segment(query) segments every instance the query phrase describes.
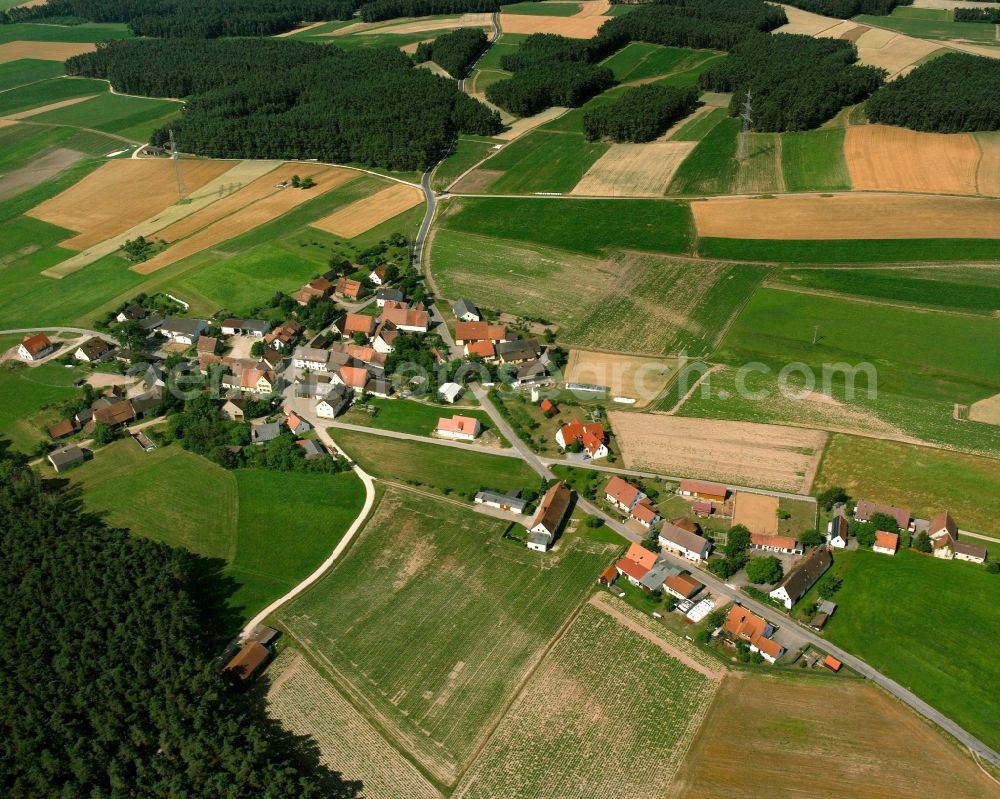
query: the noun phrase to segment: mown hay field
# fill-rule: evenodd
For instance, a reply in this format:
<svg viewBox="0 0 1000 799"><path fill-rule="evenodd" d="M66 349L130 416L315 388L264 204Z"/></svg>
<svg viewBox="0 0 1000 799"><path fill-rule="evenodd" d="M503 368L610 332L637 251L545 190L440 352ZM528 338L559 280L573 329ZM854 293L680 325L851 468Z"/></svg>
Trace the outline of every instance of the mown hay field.
<svg viewBox="0 0 1000 799"><path fill-rule="evenodd" d="M820 431L781 426L618 411L611 411L608 416L627 468L680 477L695 477L742 485L796 492L806 492L826 441L826 434Z"/></svg>
<svg viewBox="0 0 1000 799"><path fill-rule="evenodd" d="M437 500L390 488L349 553L318 585L278 613L279 620L336 679L339 685L436 779L454 783L463 764L473 755L551 639L585 597L597 573L618 547L577 538L564 538L553 555L540 558L521 545L500 538L507 523Z"/></svg>
<svg viewBox="0 0 1000 799"><path fill-rule="evenodd" d="M851 239L894 239L939 238L1000 239L1000 200L972 198L902 196L855 195L785 197L744 199L738 198L715 198L691 205L699 235L707 237L771 240Z"/></svg>
<svg viewBox="0 0 1000 799"><path fill-rule="evenodd" d="M800 132L789 132L781 135L782 171L787 191L831 191L850 190L851 180L844 154L844 143L845 133L843 127Z"/></svg>
<svg viewBox="0 0 1000 799"><path fill-rule="evenodd" d="M699 727L719 683L667 655L654 639L655 633L635 630L590 604L584 608L546 658L453 795L459 799L565 799L602 799L608 795L661 796L669 788L690 740ZM625 611L643 618L624 603L617 603Z"/></svg>
<svg viewBox="0 0 1000 799"><path fill-rule="evenodd" d="M593 164L608 152L609 146L602 142L588 142L579 134L551 132L536 130L506 145L503 149L484 163L482 167L490 172L502 172L487 185L489 193L506 194L545 192L569 192Z"/></svg>
<svg viewBox="0 0 1000 799"><path fill-rule="evenodd" d="M375 194L355 202L312 224L316 228L349 239L359 235L422 203L423 195L420 190L412 186L397 183Z"/></svg>
<svg viewBox="0 0 1000 799"><path fill-rule="evenodd" d="M442 795L415 767L385 740L374 726L360 713L295 649L286 648L268 668L271 683L267 695L268 713L294 734L311 736L318 748L320 762L332 771L339 772L346 781L362 783L364 796L370 799L438 799Z"/></svg>
<svg viewBox="0 0 1000 799"><path fill-rule="evenodd" d="M662 355L686 349L692 355L713 350L722 331L768 271L756 265L687 260L628 251L603 260L549 247L439 229L431 240L431 266L436 284L445 297L475 296L480 304L533 318L543 318L559 326L561 341L583 348L636 354Z"/></svg>
<svg viewBox="0 0 1000 799"><path fill-rule="evenodd" d="M577 195L602 196L639 196L654 197L663 195L678 167L696 146L696 142L668 141L657 141L643 144L614 144L589 168L570 193Z"/></svg>
<svg viewBox="0 0 1000 799"><path fill-rule="evenodd" d="M976 799L994 792L996 787L970 757L913 712L866 681L788 675L768 675L759 670L731 673L724 681L679 773L670 799L754 799L763 795L807 796L813 799L909 799L915 796L947 795L956 799Z"/></svg>
<svg viewBox="0 0 1000 799"><path fill-rule="evenodd" d="M105 93L68 107L31 116L31 121L42 123L93 129L115 134L139 144L148 141L151 133L180 114L182 104L172 100L162 100Z"/></svg>

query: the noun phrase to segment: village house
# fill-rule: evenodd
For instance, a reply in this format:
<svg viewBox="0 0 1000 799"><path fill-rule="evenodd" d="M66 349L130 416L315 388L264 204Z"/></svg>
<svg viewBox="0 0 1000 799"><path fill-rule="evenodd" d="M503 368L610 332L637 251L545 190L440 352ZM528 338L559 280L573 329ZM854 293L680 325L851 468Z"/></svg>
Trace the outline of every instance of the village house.
<svg viewBox="0 0 1000 799"><path fill-rule="evenodd" d="M94 337L84 342L78 346L74 353L74 359L87 363L96 363L102 361L113 349L112 345L100 338Z"/></svg>
<svg viewBox="0 0 1000 799"><path fill-rule="evenodd" d="M327 453L323 447L317 442L311 439L303 439L296 442L304 451L306 460L314 460L327 457Z"/></svg>
<svg viewBox="0 0 1000 799"><path fill-rule="evenodd" d="M339 383L353 389L360 390L364 389L368 382L369 377L367 369L362 366L343 365L336 370L333 374L333 379L334 383Z"/></svg>
<svg viewBox="0 0 1000 799"><path fill-rule="evenodd" d="M640 587L642 579L647 575L657 562L657 557L656 553L643 547L639 544L633 542L624 556L615 565L618 574L625 577L633 586Z"/></svg>
<svg viewBox="0 0 1000 799"><path fill-rule="evenodd" d="M958 540L958 528L948 511L942 511L931 520L928 527L928 534L931 540L933 549L933 555L938 558L963 560L981 564L985 562L988 556L988 550L984 547Z"/></svg>
<svg viewBox="0 0 1000 799"><path fill-rule="evenodd" d="M894 517L899 528L903 530L912 530L912 515L910 509L903 509L892 506L878 504L867 500L860 500L855 507L854 518L860 522L867 522L873 514L878 513Z"/></svg>
<svg viewBox="0 0 1000 799"><path fill-rule="evenodd" d="M660 517L658 512L652 502L648 497L644 497L630 511L630 518L637 522L646 529L650 529L659 521Z"/></svg>
<svg viewBox="0 0 1000 799"><path fill-rule="evenodd" d="M897 533L893 533L881 531L877 531L874 544L872 548L873 552L890 555L895 555L898 548L899 536Z"/></svg>
<svg viewBox="0 0 1000 799"><path fill-rule="evenodd" d="M117 322L122 323L130 321L138 321L146 317L146 311L142 306L133 303L128 306L117 314L115 318Z"/></svg>
<svg viewBox="0 0 1000 799"><path fill-rule="evenodd" d="M159 332L174 343L188 345L194 344L207 327L207 323L203 320L171 316L165 318L159 328Z"/></svg>
<svg viewBox="0 0 1000 799"><path fill-rule="evenodd" d="M605 488L605 497L608 502L624 512L630 512L635 505L646 496L642 491L619 476L613 476Z"/></svg>
<svg viewBox="0 0 1000 799"><path fill-rule="evenodd" d="M272 348L268 348L263 353L260 360L263 365L272 371L277 372L281 370L284 364L284 359L280 352Z"/></svg>
<svg viewBox="0 0 1000 799"><path fill-rule="evenodd" d="M398 330L394 324L386 321L382 321L377 326L371 343L376 352L383 354L387 354L392 352L394 348L394 343L399 334Z"/></svg>
<svg viewBox="0 0 1000 799"><path fill-rule="evenodd" d="M383 377L371 377L364 387L364 392L373 396L381 398L390 398L394 393L394 387L391 382Z"/></svg>
<svg viewBox="0 0 1000 799"><path fill-rule="evenodd" d="M781 583L769 593L770 597L779 601L789 610L816 582L830 567L833 561L830 549L822 546L816 548L790 571L785 576Z"/></svg>
<svg viewBox="0 0 1000 799"><path fill-rule="evenodd" d="M338 323L338 327L344 338L351 338L357 334L364 336L366 340L370 338L376 327L376 321L374 317L365 314L357 313L349 313Z"/></svg>
<svg viewBox="0 0 1000 799"><path fill-rule="evenodd" d="M563 426L556 432L555 439L558 445L564 450L570 447L576 441L580 442L589 460L597 460L607 457L608 451L605 441L605 433L602 425L598 423L583 424L575 418L568 424Z"/></svg>
<svg viewBox="0 0 1000 799"><path fill-rule="evenodd" d="M387 287L379 290L375 296L377 308L383 308L388 303L396 303L401 305L405 304L405 294L397 288Z"/></svg>
<svg viewBox="0 0 1000 799"><path fill-rule="evenodd" d="M540 504L535 516L532 520L527 540L527 547L533 551L545 552L552 545L560 528L570 509L572 494L564 482L558 482L547 491Z"/></svg>
<svg viewBox="0 0 1000 799"><path fill-rule="evenodd" d="M510 382L511 386L516 389L529 385L535 385L546 381L549 376L547 367L539 360L535 360L526 362L520 365L516 374Z"/></svg>
<svg viewBox="0 0 1000 799"><path fill-rule="evenodd" d="M343 277L336 282L335 292L340 295L348 299L357 300L361 298L363 291L363 284L359 281Z"/></svg>
<svg viewBox="0 0 1000 799"><path fill-rule="evenodd" d="M751 652L759 652L766 661L773 664L784 654L785 648L771 638L775 631L773 625L745 608L735 604L730 610L722 629L732 640L740 640L747 643Z"/></svg>
<svg viewBox="0 0 1000 799"><path fill-rule="evenodd" d="M474 441L479 435L481 431L481 424L478 419L459 415L455 415L450 418L439 418L435 433L440 437L460 441Z"/></svg>
<svg viewBox="0 0 1000 799"><path fill-rule="evenodd" d="M663 585L663 590L667 593L681 600L689 599L699 593L705 586L697 580L688 572L681 572L683 573L668 576Z"/></svg>
<svg viewBox="0 0 1000 799"><path fill-rule="evenodd" d="M727 487L723 485L714 483L691 480L681 480L677 493L681 496L695 498L712 502L724 502L728 493Z"/></svg>
<svg viewBox="0 0 1000 799"><path fill-rule="evenodd" d="M520 491L515 488L504 494L488 490L479 492L475 495L474 502L480 504L517 514L521 514L527 505L526 501L520 498Z"/></svg>
<svg viewBox="0 0 1000 799"><path fill-rule="evenodd" d="M289 320L271 331L264 336L264 341L275 349L280 351L290 348L298 337L302 328L300 324L295 320Z"/></svg>
<svg viewBox="0 0 1000 799"><path fill-rule="evenodd" d="M429 326L429 315L426 310L411 308L383 308L382 321L392 323L398 331L427 333Z"/></svg>
<svg viewBox="0 0 1000 799"><path fill-rule="evenodd" d="M242 367L239 372L239 378L230 373L222 377L222 387L258 394L269 394L274 391L276 379L272 372L251 367Z"/></svg>
<svg viewBox="0 0 1000 799"><path fill-rule="evenodd" d="M784 554L801 554L803 550L802 546L793 537L778 535L771 535L755 533L751 533L751 547L763 551Z"/></svg>
<svg viewBox="0 0 1000 799"><path fill-rule="evenodd" d="M221 333L226 336L242 335L260 338L265 336L271 329L271 324L263 320L228 318L221 323Z"/></svg>
<svg viewBox="0 0 1000 799"><path fill-rule="evenodd" d="M386 264L383 264L376 267L369 273L368 278L372 285L381 286L386 282L387 268Z"/></svg>
<svg viewBox="0 0 1000 799"><path fill-rule="evenodd" d="M114 427L128 423L136 418L136 413L131 402L126 399L113 400L113 401L94 410L93 418L96 422L105 424Z"/></svg>
<svg viewBox="0 0 1000 799"><path fill-rule="evenodd" d="M55 346L51 340L43 333L39 333L23 338L18 348L18 356L23 360L31 362L37 361L44 358L55 350Z"/></svg>
<svg viewBox="0 0 1000 799"><path fill-rule="evenodd" d="M251 439L254 444L265 444L277 438L281 435L281 421L267 422L251 425Z"/></svg>
<svg viewBox="0 0 1000 799"><path fill-rule="evenodd" d="M478 341L465 344L464 349L464 354L468 357L478 357L488 361L494 360L496 355L495 345L489 341Z"/></svg>
<svg viewBox="0 0 1000 799"><path fill-rule="evenodd" d="M305 346L300 346L295 348L292 354L292 365L296 368L303 369L307 369L313 372L327 372L329 363L330 351L313 347Z"/></svg>
<svg viewBox="0 0 1000 799"><path fill-rule="evenodd" d="M297 436L303 435L312 429L312 425L289 408L285 407L283 411L286 417L286 423L290 431Z"/></svg>
<svg viewBox="0 0 1000 799"><path fill-rule="evenodd" d="M312 298L327 298L333 293L334 287L332 283L324 277L320 277L308 282L296 293L295 298L301 305L307 305Z"/></svg>
<svg viewBox="0 0 1000 799"><path fill-rule="evenodd" d="M707 558L711 548L711 542L705 538L670 522L665 522L659 529L658 540L662 548L689 560L700 562Z"/></svg>
<svg viewBox="0 0 1000 799"><path fill-rule="evenodd" d="M506 364L510 363L518 364L537 359L541 353L541 346L536 338L500 342L495 345L496 355L500 362Z"/></svg>
<svg viewBox="0 0 1000 799"><path fill-rule="evenodd" d="M220 409L220 414L222 418L231 421L243 421L245 417L244 408L244 401L240 398L232 398L226 400L222 405Z"/></svg>
<svg viewBox="0 0 1000 799"><path fill-rule="evenodd" d="M200 336L196 346L199 357L206 355L214 355L218 353L220 345L220 340L216 337L204 336Z"/></svg>
<svg viewBox="0 0 1000 799"><path fill-rule="evenodd" d="M490 342L494 344L503 343L509 341L509 335L505 326L497 324L492 324L482 321L458 322L455 327L455 343L460 346L477 342Z"/></svg>
<svg viewBox="0 0 1000 799"><path fill-rule="evenodd" d="M464 392L464 388L459 384L451 382L447 382L438 387L438 395L445 401L452 405Z"/></svg>
<svg viewBox="0 0 1000 799"><path fill-rule="evenodd" d="M344 388L342 384L334 384L331 376L327 374L313 374L297 380L294 385L294 393L297 398L312 399L323 399L332 388Z"/></svg>
<svg viewBox="0 0 1000 799"><path fill-rule="evenodd" d="M849 537L849 522L847 518L842 515L838 514L828 524L826 539L830 546L836 548L847 548Z"/></svg>
<svg viewBox="0 0 1000 799"><path fill-rule="evenodd" d="M460 299L452 305L452 311L456 319L460 321L471 322L477 322L481 320L481 314L478 308L470 300L464 299Z"/></svg>
<svg viewBox="0 0 1000 799"><path fill-rule="evenodd" d="M337 385L330 388L325 395L320 398L315 407L316 415L321 418L333 419L339 414L350 401L350 394L347 388L342 385Z"/></svg>
<svg viewBox="0 0 1000 799"><path fill-rule="evenodd" d="M77 445L70 445L53 451L48 454L47 458L54 470L58 473L60 473L79 465L85 461L85 453Z"/></svg>

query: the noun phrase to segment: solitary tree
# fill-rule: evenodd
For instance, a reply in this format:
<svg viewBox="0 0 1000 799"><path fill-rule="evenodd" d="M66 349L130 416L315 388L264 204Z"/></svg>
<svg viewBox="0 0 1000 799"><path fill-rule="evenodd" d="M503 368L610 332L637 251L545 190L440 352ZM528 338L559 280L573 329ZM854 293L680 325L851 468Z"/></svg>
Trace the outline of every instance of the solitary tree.
<svg viewBox="0 0 1000 799"><path fill-rule="evenodd" d="M127 349L136 350L141 349L147 337L147 332L137 320L129 320L119 325L114 332L115 337L123 348Z"/></svg>
<svg viewBox="0 0 1000 799"><path fill-rule="evenodd" d="M817 502L827 510L832 509L833 505L839 503L844 503L849 500L849 496L843 488L838 486L834 486L826 489L817 496Z"/></svg>
<svg viewBox="0 0 1000 799"><path fill-rule="evenodd" d="M819 582L817 587L817 591L820 597L824 599L830 599L839 590L842 585L842 579L835 576L832 572L828 572Z"/></svg>
<svg viewBox="0 0 1000 799"><path fill-rule="evenodd" d="M767 557L754 558L750 560L746 567L746 573L748 578L752 583L759 584L772 584L777 582L783 577L783 570L781 562L774 556L765 556Z"/></svg>
<svg viewBox="0 0 1000 799"><path fill-rule="evenodd" d="M262 341L255 341L251 347L250 353L254 357L258 358L262 357L266 349L265 343Z"/></svg>
<svg viewBox="0 0 1000 799"><path fill-rule="evenodd" d="M933 547L929 536L926 531L922 531L915 536L912 546L918 551L926 553L932 552Z"/></svg>

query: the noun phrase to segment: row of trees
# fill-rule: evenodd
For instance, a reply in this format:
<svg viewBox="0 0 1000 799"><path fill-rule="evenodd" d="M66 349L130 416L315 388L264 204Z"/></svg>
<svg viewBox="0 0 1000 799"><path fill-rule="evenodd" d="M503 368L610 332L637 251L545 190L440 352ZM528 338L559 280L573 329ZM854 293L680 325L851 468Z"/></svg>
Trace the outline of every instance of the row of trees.
<svg viewBox="0 0 1000 799"><path fill-rule="evenodd" d="M170 39L111 42L103 45L94 53L75 57L66 62L69 74L107 78L118 91L155 96L190 96L181 119L171 124L182 150L212 157L307 159L363 164L397 170L423 169L436 162L460 133L491 135L502 129L498 113L459 91L453 82L414 67L408 57L394 48L360 48L350 51L309 43L244 39L199 41ZM153 144L165 144L168 132L163 128L152 135Z"/></svg>
<svg viewBox="0 0 1000 799"><path fill-rule="evenodd" d="M608 138L617 142L648 142L660 136L675 122L691 113L698 104L699 91L693 88L684 89L653 84L648 84L628 90L617 100L585 112L583 119L584 136L589 140Z"/></svg>
<svg viewBox="0 0 1000 799"><path fill-rule="evenodd" d="M577 107L614 84L614 76L610 69L587 63L559 61L527 67L515 73L513 77L490 85L486 90L486 98L494 104L518 116L530 116L552 106Z"/></svg>
<svg viewBox="0 0 1000 799"><path fill-rule="evenodd" d="M1000 24L1000 9L994 8L956 8L954 11L954 21Z"/></svg>
<svg viewBox="0 0 1000 799"><path fill-rule="evenodd" d="M9 797L141 795L145 797L224 796L355 797L362 786L344 781L319 763L314 741L283 731L279 723L267 717L261 695L229 691L213 664L223 640L239 622L222 605L233 586L221 576L219 564L106 525L101 518L84 510L78 489L40 479L20 458L0 455L0 623L0 670L5 708L0 721L0 792Z"/></svg>
<svg viewBox="0 0 1000 799"><path fill-rule="evenodd" d="M317 21L335 19L350 19L357 7L357 0L50 0L43 4L8 10L5 21L14 22L60 18L80 19L103 23L127 23L137 36L214 38L220 36L269 36L292 29L304 21Z"/></svg>
<svg viewBox="0 0 1000 799"><path fill-rule="evenodd" d="M359 13L364 22L373 22L402 17L416 17L447 14L478 13L498 11L500 6L499 0L373 0L361 6Z"/></svg>
<svg viewBox="0 0 1000 799"><path fill-rule="evenodd" d="M869 121L901 126L920 131L954 132L1000 130L1000 61L991 58L957 53L950 53L922 65L906 76L885 85L868 99L866 109Z"/></svg>
<svg viewBox="0 0 1000 799"><path fill-rule="evenodd" d="M433 61L443 68L456 80L461 80L467 75L469 68L479 57L487 46L488 40L484 31L478 28L466 28L442 35L430 42L420 42L414 57L415 62Z"/></svg>
<svg viewBox="0 0 1000 799"><path fill-rule="evenodd" d="M912 5L913 0L787 0L789 5L811 12L828 16L846 19L862 14L883 16L891 14L895 7Z"/></svg>
<svg viewBox="0 0 1000 799"><path fill-rule="evenodd" d="M833 117L842 107L862 101L878 88L886 73L879 68L856 65L857 51L851 41L786 34L776 35L754 34L733 48L729 56L708 68L699 76L699 85L703 90L734 93L729 112L735 116L742 105L746 89L753 94L753 128L760 131L794 131L810 129Z"/></svg>

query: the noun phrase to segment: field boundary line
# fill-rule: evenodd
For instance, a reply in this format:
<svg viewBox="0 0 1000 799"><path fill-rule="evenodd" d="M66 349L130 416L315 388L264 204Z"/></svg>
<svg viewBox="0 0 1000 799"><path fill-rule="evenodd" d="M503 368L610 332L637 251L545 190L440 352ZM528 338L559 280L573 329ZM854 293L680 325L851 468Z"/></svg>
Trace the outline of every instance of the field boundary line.
<svg viewBox="0 0 1000 799"><path fill-rule="evenodd" d="M991 318L991 314L978 314L966 311L951 310L946 308L894 301L885 301L869 298L859 295L847 294L825 289L819 289L777 282L772 279L762 283L760 287L793 293L839 299L866 304L924 313L937 313L950 316L979 319L986 318Z"/></svg>
<svg viewBox="0 0 1000 799"><path fill-rule="evenodd" d="M671 416L675 415L703 382L713 373L722 368L722 364L713 364L710 368L701 375L684 395L675 404L670 410L665 412L665 414ZM680 374L680 369L675 377L675 380L679 378Z"/></svg>

